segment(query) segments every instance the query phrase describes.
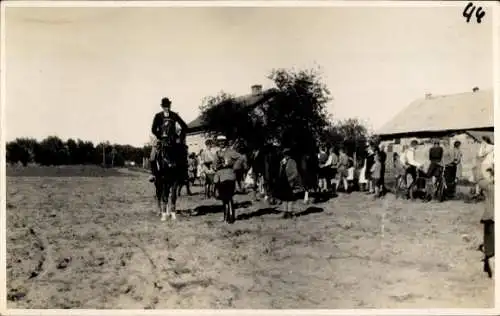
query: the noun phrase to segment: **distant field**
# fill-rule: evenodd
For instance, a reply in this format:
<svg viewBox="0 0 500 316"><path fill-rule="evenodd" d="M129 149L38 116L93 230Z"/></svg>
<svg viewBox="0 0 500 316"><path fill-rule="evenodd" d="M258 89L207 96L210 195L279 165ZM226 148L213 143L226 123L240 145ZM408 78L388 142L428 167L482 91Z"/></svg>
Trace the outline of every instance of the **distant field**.
<svg viewBox="0 0 500 316"><path fill-rule="evenodd" d="M128 176L124 173L115 168L106 168L95 165L79 165L59 166L55 167L51 166L41 166L31 165L33 166L21 167L16 167L8 166L6 169L6 175L9 177L111 177Z"/></svg>
<svg viewBox="0 0 500 316"><path fill-rule="evenodd" d="M425 203L397 200L390 194L378 201L362 193L342 195L327 202L308 206L298 203L297 210L301 216L287 220L263 202L254 202L246 195L238 196L237 222L232 225L222 224L219 201L203 200L201 195L181 196L178 207L181 213L177 222L160 222L155 207L152 185L147 181L147 172L127 169L112 170L94 166L57 168L45 167L8 170L7 185L7 273L8 307L13 308L286 308L478 308L493 307L494 282L482 272L481 255L476 249L481 240L480 218L484 204L467 204L460 201L449 201L442 203Z"/></svg>

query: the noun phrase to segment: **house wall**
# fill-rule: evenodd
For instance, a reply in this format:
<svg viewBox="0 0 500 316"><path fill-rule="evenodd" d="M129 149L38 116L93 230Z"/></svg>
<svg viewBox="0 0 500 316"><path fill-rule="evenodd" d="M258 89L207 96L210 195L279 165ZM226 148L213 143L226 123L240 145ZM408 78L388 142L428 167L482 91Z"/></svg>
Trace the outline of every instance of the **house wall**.
<svg viewBox="0 0 500 316"><path fill-rule="evenodd" d="M186 135L186 145L187 143L189 153L199 153L201 149L205 148L205 141L208 139L203 132L197 132L199 133L194 133Z"/></svg>
<svg viewBox="0 0 500 316"><path fill-rule="evenodd" d="M472 175L472 170L475 156L481 144L467 134L463 133L449 138L449 145L444 148L451 150L453 147L453 142L457 140L461 142L461 150L463 155L462 164L462 169L460 177L462 179L469 179ZM393 153L396 152L401 155L403 145L410 145L410 141L417 138L402 138L398 141L394 140L381 142L387 153L387 164L386 168L389 173L392 169L392 161ZM432 146L431 139L416 139L419 141L419 145L416 151L416 160L425 163L427 168L428 162L428 154L429 150Z"/></svg>

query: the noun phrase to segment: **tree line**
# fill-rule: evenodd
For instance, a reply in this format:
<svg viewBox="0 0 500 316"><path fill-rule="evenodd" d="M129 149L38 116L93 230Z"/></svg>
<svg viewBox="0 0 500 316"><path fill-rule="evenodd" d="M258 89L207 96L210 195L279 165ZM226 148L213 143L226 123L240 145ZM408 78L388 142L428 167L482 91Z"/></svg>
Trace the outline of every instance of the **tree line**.
<svg viewBox="0 0 500 316"><path fill-rule="evenodd" d="M52 165L80 165L89 164L111 166L118 167L125 166L126 162L134 162L135 164L142 165L143 157L149 156L151 146L145 146L140 148L129 145L110 144L109 142L104 143L100 143L96 145L92 142L88 141L69 139L65 141L56 136L49 136L41 141L31 138L18 138L6 144L6 161L9 163L20 163L25 166L30 163L34 163L47 166Z"/></svg>

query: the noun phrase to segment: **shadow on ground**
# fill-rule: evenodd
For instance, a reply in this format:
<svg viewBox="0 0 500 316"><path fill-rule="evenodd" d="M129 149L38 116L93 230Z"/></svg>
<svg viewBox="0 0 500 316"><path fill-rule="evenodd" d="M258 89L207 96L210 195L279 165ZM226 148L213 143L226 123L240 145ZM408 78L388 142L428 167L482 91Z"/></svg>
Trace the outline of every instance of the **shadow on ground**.
<svg viewBox="0 0 500 316"><path fill-rule="evenodd" d="M218 200L219 203L211 205L202 205L194 208L193 213L192 211L192 216L201 216L210 214L221 213L223 212L223 207L222 203ZM235 202L234 205L235 209L246 208L252 205L252 201L244 201L242 202Z"/></svg>

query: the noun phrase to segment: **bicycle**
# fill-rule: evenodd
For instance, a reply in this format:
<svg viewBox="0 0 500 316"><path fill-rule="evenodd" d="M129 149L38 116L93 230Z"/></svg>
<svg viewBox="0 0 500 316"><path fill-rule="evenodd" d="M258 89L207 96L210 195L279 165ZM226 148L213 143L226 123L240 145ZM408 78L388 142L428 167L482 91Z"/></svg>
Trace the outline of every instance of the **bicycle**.
<svg viewBox="0 0 500 316"><path fill-rule="evenodd" d="M421 191L421 186L422 179L428 180L427 179L422 169L417 168L416 176L415 180L407 171L403 174L399 175L395 185L395 192L396 198L403 196L410 199L414 200L415 194ZM427 186L427 184L424 184L424 190ZM407 183L411 183L410 187ZM411 181L408 179L411 178Z"/></svg>
<svg viewBox="0 0 500 316"><path fill-rule="evenodd" d="M447 181L447 172L453 165L451 164L450 164L443 166L441 171L440 176L437 180L437 184L434 197L440 202L443 202L446 198L449 191L449 189L455 189L452 187L450 188L450 185L456 185L456 181L455 179L453 183ZM455 178L455 174L453 178L454 180Z"/></svg>

